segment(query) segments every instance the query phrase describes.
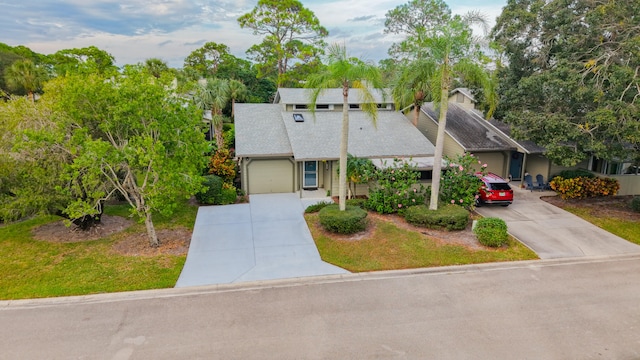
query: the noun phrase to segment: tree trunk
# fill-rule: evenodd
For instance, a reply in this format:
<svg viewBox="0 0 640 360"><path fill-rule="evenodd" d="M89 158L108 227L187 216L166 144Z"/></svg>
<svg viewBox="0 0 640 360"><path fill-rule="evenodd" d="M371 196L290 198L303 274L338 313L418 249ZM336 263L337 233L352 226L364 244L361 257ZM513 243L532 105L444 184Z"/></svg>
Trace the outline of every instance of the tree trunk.
<svg viewBox="0 0 640 360"><path fill-rule="evenodd" d="M346 210L346 191L347 155L349 123L348 108L348 96L349 88L347 83L343 87L343 116L340 151L339 170L339 207L340 211Z"/></svg>
<svg viewBox="0 0 640 360"><path fill-rule="evenodd" d="M151 210L149 209L145 211L145 224L147 231L147 235L150 242L150 246L154 247L158 247L160 245L152 220Z"/></svg>
<svg viewBox="0 0 640 360"><path fill-rule="evenodd" d="M440 109L434 159L431 193L429 209L432 210L437 210L438 206L441 174L441 165L443 154L444 141L446 125L448 106L449 80L449 59L448 55L445 55L442 72L441 87Z"/></svg>
<svg viewBox="0 0 640 360"><path fill-rule="evenodd" d="M413 124L416 128L418 125L418 123L420 111L420 106L418 105L414 105L414 115Z"/></svg>
<svg viewBox="0 0 640 360"><path fill-rule="evenodd" d="M214 129L216 142L218 149L219 150L225 149L224 148L223 125L223 124L222 120L219 120L219 122L215 124L215 131Z"/></svg>

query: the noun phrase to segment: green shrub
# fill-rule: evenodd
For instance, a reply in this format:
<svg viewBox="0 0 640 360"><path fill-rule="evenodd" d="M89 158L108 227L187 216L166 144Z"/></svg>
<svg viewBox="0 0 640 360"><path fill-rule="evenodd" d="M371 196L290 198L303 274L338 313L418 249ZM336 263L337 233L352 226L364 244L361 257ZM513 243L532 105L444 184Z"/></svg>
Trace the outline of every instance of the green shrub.
<svg viewBox="0 0 640 360"><path fill-rule="evenodd" d="M469 211L460 206L456 205L448 204L449 205L439 206L437 210L431 210L425 205L412 206L407 209L404 215L407 222L417 226L438 229L457 230L461 230L465 229L469 222Z"/></svg>
<svg viewBox="0 0 640 360"><path fill-rule="evenodd" d="M349 205L359 207L363 209L364 209L368 200L369 199L361 198L352 198L354 199L350 199L346 200L346 205Z"/></svg>
<svg viewBox="0 0 640 360"><path fill-rule="evenodd" d="M309 206L305 209L305 213L313 213L318 212L325 207L334 203L326 201L323 201Z"/></svg>
<svg viewBox="0 0 640 360"><path fill-rule="evenodd" d="M235 187L230 185L224 184L222 188L220 199L220 202L216 204L226 205L229 204L233 204L236 202L237 198L237 192Z"/></svg>
<svg viewBox="0 0 640 360"><path fill-rule="evenodd" d="M560 172L557 176L559 176L565 179L570 179L582 177L585 178L592 178L596 177L596 175L589 171L585 169L577 169L573 170L564 170Z"/></svg>
<svg viewBox="0 0 640 360"><path fill-rule="evenodd" d="M636 212L640 212L640 196L634 196L632 200L630 205L632 210Z"/></svg>
<svg viewBox="0 0 640 360"><path fill-rule="evenodd" d="M491 247L498 247L508 244L508 239L507 226L503 219L488 217L490 218L482 218L478 220L473 230L477 237L479 242L483 245Z"/></svg>
<svg viewBox="0 0 640 360"><path fill-rule="evenodd" d="M478 190L481 186L483 182L475 175L476 171L483 175L487 175L487 164L482 162L472 154L468 153L464 153L463 155L459 155L454 159L447 157L448 166L444 170L441 180L440 193L440 200L446 203L454 203L467 209L471 209L475 207Z"/></svg>
<svg viewBox="0 0 640 360"><path fill-rule="evenodd" d="M200 204L206 205L210 205L219 204L221 200L222 193L223 179L215 175L208 175L204 177L204 182L203 184L206 188L201 192L194 195Z"/></svg>
<svg viewBox="0 0 640 360"><path fill-rule="evenodd" d="M358 207L347 205L345 211L340 211L338 205L333 204L324 207L319 212L320 223L325 230L335 233L346 234L352 234L365 230L367 223L366 219L367 215L366 211Z"/></svg>

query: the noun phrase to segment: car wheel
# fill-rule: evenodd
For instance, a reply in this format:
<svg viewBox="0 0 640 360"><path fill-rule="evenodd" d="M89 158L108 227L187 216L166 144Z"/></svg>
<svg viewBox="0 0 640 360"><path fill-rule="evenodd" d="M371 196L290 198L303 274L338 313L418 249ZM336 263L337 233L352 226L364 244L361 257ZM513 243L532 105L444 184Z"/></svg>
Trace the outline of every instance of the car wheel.
<svg viewBox="0 0 640 360"><path fill-rule="evenodd" d="M477 207L481 207L482 205L482 203L480 199L479 198L475 200L475 206Z"/></svg>
<svg viewBox="0 0 640 360"><path fill-rule="evenodd" d="M501 204L502 207L506 207L510 205L511 204Z"/></svg>

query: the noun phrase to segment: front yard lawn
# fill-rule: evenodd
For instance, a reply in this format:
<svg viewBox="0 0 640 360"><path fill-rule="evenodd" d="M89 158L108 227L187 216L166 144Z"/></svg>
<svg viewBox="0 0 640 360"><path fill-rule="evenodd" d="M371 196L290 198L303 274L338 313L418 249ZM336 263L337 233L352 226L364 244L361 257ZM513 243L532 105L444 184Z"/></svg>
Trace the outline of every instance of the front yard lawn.
<svg viewBox="0 0 640 360"><path fill-rule="evenodd" d="M61 240L45 239L35 240L33 231L40 226L59 222L61 218L54 216L46 216L0 226L0 300L79 295L174 287L186 258L186 251L174 251L178 241L166 241L175 247L166 251L149 251L144 224L133 223L125 230L97 240L68 242ZM182 237L187 236L185 250L187 247L197 207L186 205L178 213L170 218L156 217L154 222L158 230L167 236L178 234ZM128 215L127 206L108 206L105 211L108 215Z"/></svg>
<svg viewBox="0 0 640 360"><path fill-rule="evenodd" d="M364 233L357 234L351 237L331 234L322 229L317 214L306 214L305 217L321 256L324 261L354 272L416 268L493 262L538 259L537 255L532 251L514 239L510 239L508 247L496 249L479 246L467 246L453 242L444 242L432 236L426 235L410 226L399 226L395 223L379 216L373 216L370 212L368 230Z"/></svg>

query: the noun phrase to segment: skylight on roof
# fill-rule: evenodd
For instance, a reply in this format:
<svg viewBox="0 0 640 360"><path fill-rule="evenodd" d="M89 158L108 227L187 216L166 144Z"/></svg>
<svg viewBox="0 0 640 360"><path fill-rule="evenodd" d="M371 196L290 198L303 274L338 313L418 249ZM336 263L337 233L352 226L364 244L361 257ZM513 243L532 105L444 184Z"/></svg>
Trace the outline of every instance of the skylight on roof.
<svg viewBox="0 0 640 360"><path fill-rule="evenodd" d="M300 113L294 113L293 116L295 122L304 122L304 118L302 114Z"/></svg>

